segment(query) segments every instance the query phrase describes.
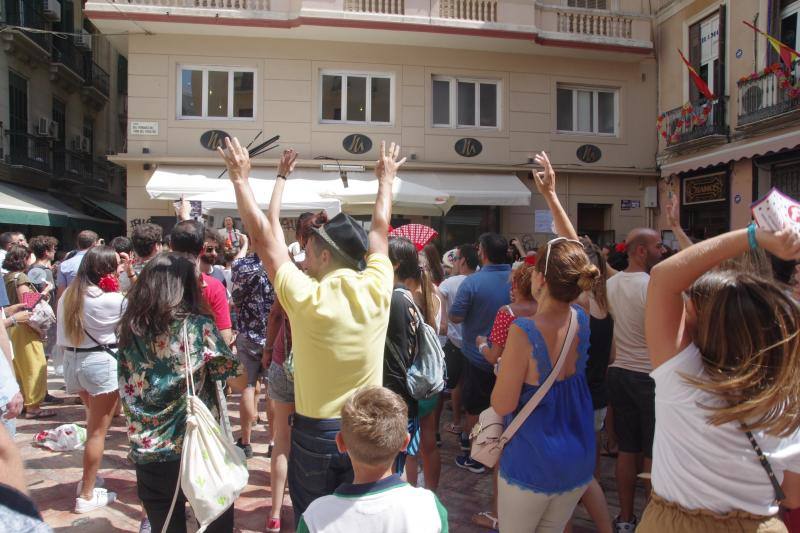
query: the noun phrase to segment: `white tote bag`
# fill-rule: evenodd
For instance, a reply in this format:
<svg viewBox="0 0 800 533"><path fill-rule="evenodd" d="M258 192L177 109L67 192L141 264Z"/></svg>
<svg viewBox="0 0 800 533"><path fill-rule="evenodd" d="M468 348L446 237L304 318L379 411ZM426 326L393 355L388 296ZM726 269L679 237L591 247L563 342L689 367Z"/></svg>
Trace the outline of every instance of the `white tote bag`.
<svg viewBox="0 0 800 533"><path fill-rule="evenodd" d="M200 526L197 533L202 533L212 522L220 516L233 504L247 484L249 475L244 454L222 431L219 424L201 399L196 395L191 362L186 322L183 326L183 339L185 359L185 375L187 386L187 417L178 484L162 533L166 533L177 498L178 492L182 489Z"/></svg>

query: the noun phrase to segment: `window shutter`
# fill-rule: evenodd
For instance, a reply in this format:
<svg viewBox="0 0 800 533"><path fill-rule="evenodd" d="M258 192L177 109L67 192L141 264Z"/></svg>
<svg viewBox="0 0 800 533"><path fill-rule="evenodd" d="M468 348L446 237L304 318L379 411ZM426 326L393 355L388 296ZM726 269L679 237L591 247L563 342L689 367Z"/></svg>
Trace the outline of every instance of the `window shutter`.
<svg viewBox="0 0 800 533"><path fill-rule="evenodd" d="M699 73L701 56L701 28L699 22L689 26L689 61L693 68ZM688 78L689 88L689 98L690 102L697 102L700 97L699 92L690 77Z"/></svg>
<svg viewBox="0 0 800 533"><path fill-rule="evenodd" d="M717 97L724 98L726 87L726 78L725 80L726 69L726 5L722 4L719 9L719 25L718 54L718 59L714 76L714 86L712 90Z"/></svg>
<svg viewBox="0 0 800 533"><path fill-rule="evenodd" d="M781 4L780 0L770 0L768 5L769 13L769 18L767 24L767 29L766 33L780 39L781 19ZM764 40L766 48L767 66L781 62L778 54L772 46L765 40Z"/></svg>

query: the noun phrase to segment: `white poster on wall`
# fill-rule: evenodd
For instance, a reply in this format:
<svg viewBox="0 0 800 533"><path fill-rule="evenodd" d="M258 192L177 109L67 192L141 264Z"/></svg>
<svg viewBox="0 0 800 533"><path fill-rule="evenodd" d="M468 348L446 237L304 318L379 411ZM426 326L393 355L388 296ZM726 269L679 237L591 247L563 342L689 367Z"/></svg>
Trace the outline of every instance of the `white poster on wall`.
<svg viewBox="0 0 800 533"><path fill-rule="evenodd" d="M548 210L535 210L535 227L534 231L537 233L555 233L553 217L552 213Z"/></svg>

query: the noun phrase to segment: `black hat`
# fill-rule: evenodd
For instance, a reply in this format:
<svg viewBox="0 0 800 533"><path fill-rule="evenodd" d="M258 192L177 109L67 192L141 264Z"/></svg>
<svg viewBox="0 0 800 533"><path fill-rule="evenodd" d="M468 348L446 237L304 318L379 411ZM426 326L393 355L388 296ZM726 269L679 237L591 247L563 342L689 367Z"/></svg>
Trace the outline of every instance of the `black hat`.
<svg viewBox="0 0 800 533"><path fill-rule="evenodd" d="M360 223L345 213L340 213L319 228L313 228L314 233L334 250L347 266L361 271L364 267L364 257L368 249L368 239L367 234Z"/></svg>

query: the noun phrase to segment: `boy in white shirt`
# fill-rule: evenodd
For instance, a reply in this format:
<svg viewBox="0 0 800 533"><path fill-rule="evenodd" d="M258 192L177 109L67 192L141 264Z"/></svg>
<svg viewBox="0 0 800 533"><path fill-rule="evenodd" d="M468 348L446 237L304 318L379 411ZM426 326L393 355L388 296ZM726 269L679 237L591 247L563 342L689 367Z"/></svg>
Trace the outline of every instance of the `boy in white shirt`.
<svg viewBox="0 0 800 533"><path fill-rule="evenodd" d="M397 454L406 448L410 439L407 430L407 405L399 395L383 387L369 387L355 392L347 401L341 410L341 430L335 438L340 452L349 454L354 469L354 482L340 485L333 494L319 498L310 505L301 518L297 529L297 533L350 533L354 531L367 531L373 533L448 533L447 512L433 492L412 486L402 480L399 474L393 474L392 467Z"/></svg>

